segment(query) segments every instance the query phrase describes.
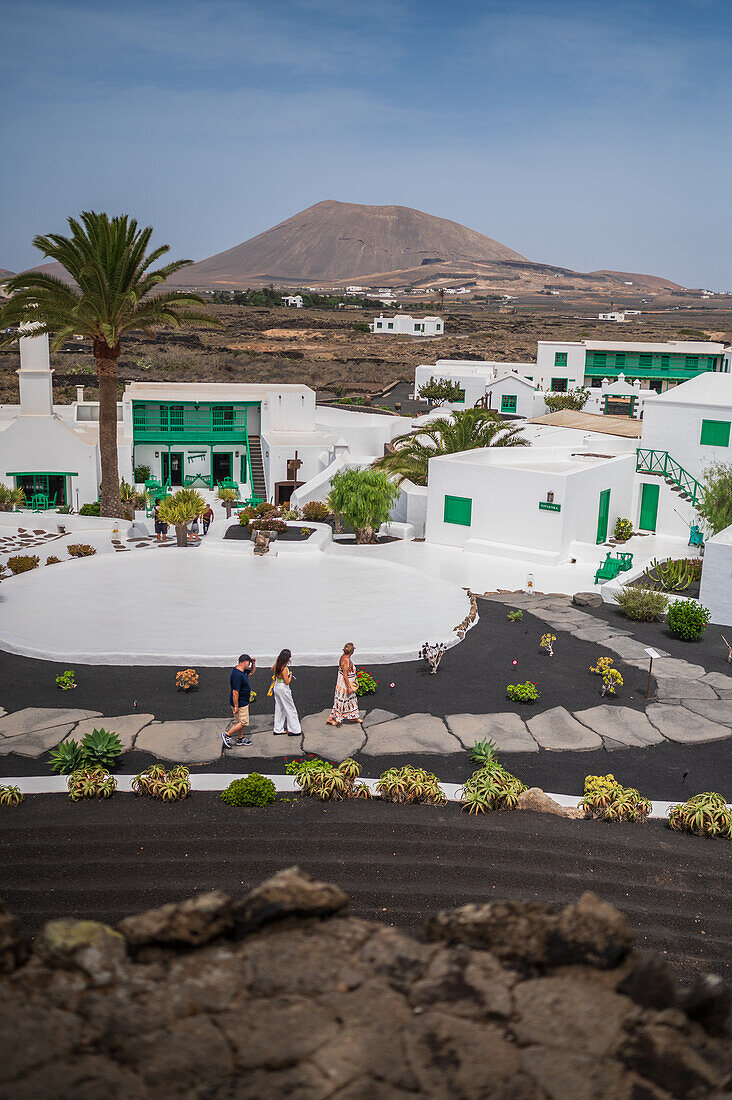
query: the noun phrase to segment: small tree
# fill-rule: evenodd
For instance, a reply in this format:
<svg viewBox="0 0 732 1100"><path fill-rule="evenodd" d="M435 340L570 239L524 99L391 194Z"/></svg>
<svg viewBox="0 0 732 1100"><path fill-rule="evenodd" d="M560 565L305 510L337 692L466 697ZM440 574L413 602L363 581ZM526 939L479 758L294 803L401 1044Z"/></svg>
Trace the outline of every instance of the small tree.
<svg viewBox="0 0 732 1100"><path fill-rule="evenodd" d="M461 385L446 378L436 379L432 376L428 383L423 384L418 391L418 396L426 399L435 405L441 405L447 402L452 403L459 403L464 401L465 393Z"/></svg>
<svg viewBox="0 0 732 1100"><path fill-rule="evenodd" d="M732 462L730 463L717 463L712 465L704 471L704 490L701 502L697 503L696 508L705 525L714 535L732 525Z"/></svg>
<svg viewBox="0 0 732 1100"><path fill-rule="evenodd" d="M187 524L191 522L205 510L206 504L200 493L190 487L180 490L173 495L162 498L158 505L158 513L161 520L166 523L175 526L178 546L185 547L188 542Z"/></svg>
<svg viewBox="0 0 732 1100"><path fill-rule="evenodd" d="M357 544L376 542L376 533L381 525L389 519L391 508L399 494L399 487L382 471L371 468L345 470L334 475L328 500L328 505L332 511L342 516L346 523L355 529Z"/></svg>

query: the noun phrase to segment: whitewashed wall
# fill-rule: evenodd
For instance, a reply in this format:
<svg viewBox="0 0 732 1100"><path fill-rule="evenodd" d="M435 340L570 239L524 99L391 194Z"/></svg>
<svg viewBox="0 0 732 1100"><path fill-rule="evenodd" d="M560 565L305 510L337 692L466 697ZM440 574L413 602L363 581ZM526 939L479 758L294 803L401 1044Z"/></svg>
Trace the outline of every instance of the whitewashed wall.
<svg viewBox="0 0 732 1100"><path fill-rule="evenodd" d="M679 404L666 398L647 402L644 411L641 447L666 451L689 472L700 480L704 469L714 462L732 462L732 447L702 446L700 442L702 420L732 420L732 376L717 375L721 382L719 403L706 405L681 403L683 395L683 386L678 386ZM727 400L723 400L723 393L728 394Z"/></svg>
<svg viewBox="0 0 732 1100"><path fill-rule="evenodd" d="M699 601L711 611L712 623L732 628L732 525L706 541ZM732 637L728 634L728 640L732 643Z"/></svg>
<svg viewBox="0 0 732 1100"><path fill-rule="evenodd" d="M534 381L541 389L550 390L552 377L568 377L568 388L575 388L582 385L584 381L585 363L585 348L583 344L572 342L539 341L537 345L537 367ZM554 365L555 352L567 352L567 366L562 368Z"/></svg>

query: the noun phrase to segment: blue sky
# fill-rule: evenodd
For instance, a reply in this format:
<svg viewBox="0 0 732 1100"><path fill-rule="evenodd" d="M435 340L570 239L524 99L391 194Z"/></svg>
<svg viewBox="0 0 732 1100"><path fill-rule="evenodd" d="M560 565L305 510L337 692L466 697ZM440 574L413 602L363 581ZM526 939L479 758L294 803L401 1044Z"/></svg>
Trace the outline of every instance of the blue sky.
<svg viewBox="0 0 732 1100"><path fill-rule="evenodd" d="M234 245L322 199L410 206L464 223L535 259L589 271L601 267L658 273L688 285L732 289L732 68L729 61L732 7L726 0L482 0L170 0L128 0L124 5L97 0L0 0L3 47L0 56L0 266L18 270L38 260L30 239L37 232L63 231L66 217L85 208L125 211L156 227L156 240L170 242L174 255L198 259Z"/></svg>

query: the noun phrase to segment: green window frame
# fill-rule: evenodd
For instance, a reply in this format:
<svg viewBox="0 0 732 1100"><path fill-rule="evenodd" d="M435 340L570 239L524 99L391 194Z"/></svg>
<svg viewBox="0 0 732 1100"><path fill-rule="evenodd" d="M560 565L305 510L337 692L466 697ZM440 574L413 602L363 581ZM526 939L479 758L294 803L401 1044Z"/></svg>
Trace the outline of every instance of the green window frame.
<svg viewBox="0 0 732 1100"><path fill-rule="evenodd" d="M467 498L445 495L444 500L444 510L443 514L444 522L464 526L471 526L472 518L472 498Z"/></svg>
<svg viewBox="0 0 732 1100"><path fill-rule="evenodd" d="M550 388L552 392L561 392L566 393L568 390L568 378L553 377L551 380L551 386Z"/></svg>
<svg viewBox="0 0 732 1100"><path fill-rule="evenodd" d="M648 368L652 367L652 355L649 353L641 353L639 356L639 366L643 368Z"/></svg>
<svg viewBox="0 0 732 1100"><path fill-rule="evenodd" d="M515 395L504 394L501 398L501 412L515 412L517 407L517 396Z"/></svg>
<svg viewBox="0 0 732 1100"><path fill-rule="evenodd" d="M687 369L692 369L696 370L699 366L699 356L687 355L684 361L684 367Z"/></svg>
<svg viewBox="0 0 732 1100"><path fill-rule="evenodd" d="M459 397L452 404L465 403L465 390L460 388L459 393Z"/></svg>
<svg viewBox="0 0 732 1100"><path fill-rule="evenodd" d="M567 352L555 352L554 361L554 366L567 366Z"/></svg>
<svg viewBox="0 0 732 1100"><path fill-rule="evenodd" d="M702 420L700 443L701 445L725 447L729 447L732 422L728 421Z"/></svg>
<svg viewBox="0 0 732 1100"><path fill-rule="evenodd" d="M394 328L394 323L392 322L388 322L387 325L387 327L389 330L393 330Z"/></svg>
<svg viewBox="0 0 732 1100"><path fill-rule="evenodd" d="M377 321L375 323L375 328L378 329L382 329L383 326L382 323L383 322Z"/></svg>
<svg viewBox="0 0 732 1100"><path fill-rule="evenodd" d="M624 368L626 363L626 354L623 352L615 352L615 364L616 368Z"/></svg>
<svg viewBox="0 0 732 1100"><path fill-rule="evenodd" d="M661 368L667 371L670 366L670 355L661 355Z"/></svg>

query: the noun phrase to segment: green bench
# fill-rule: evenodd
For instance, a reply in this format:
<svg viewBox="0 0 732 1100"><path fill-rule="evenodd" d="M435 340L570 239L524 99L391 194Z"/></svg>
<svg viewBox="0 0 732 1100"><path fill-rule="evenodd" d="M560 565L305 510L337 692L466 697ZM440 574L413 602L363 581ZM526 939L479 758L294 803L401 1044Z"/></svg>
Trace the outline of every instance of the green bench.
<svg viewBox="0 0 732 1100"><path fill-rule="evenodd" d="M601 581L612 580L616 578L620 573L630 570L632 566L633 554L626 552L619 553L614 558L610 551L607 556L596 571L594 583L597 584Z"/></svg>

